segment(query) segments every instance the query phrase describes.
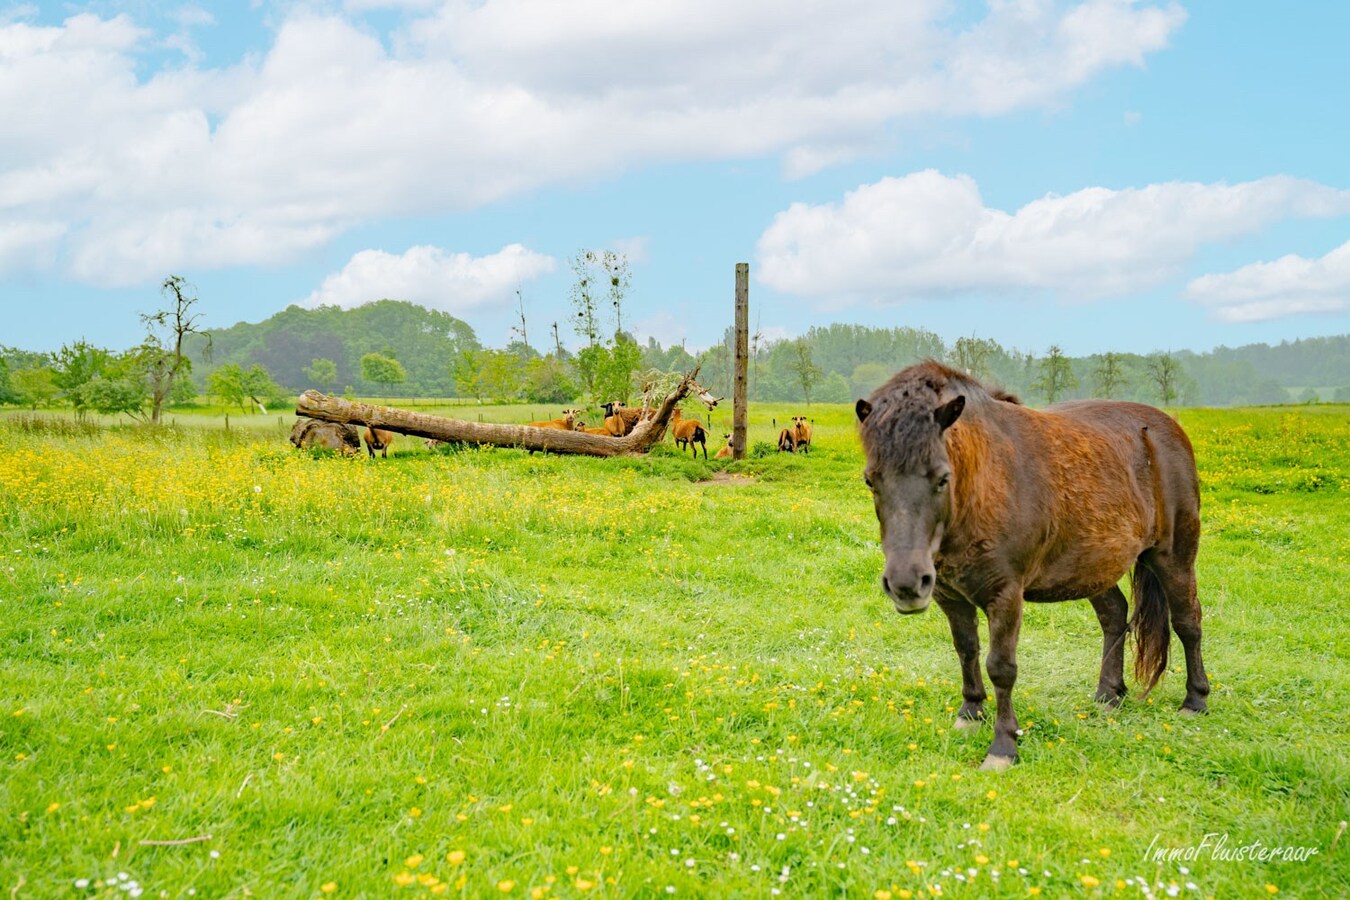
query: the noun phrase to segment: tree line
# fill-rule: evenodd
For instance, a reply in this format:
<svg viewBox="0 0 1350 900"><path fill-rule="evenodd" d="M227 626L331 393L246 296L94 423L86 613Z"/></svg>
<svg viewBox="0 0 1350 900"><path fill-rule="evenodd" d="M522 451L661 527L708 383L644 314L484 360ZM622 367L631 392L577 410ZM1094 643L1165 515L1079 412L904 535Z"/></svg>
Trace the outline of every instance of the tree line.
<svg viewBox="0 0 1350 900"><path fill-rule="evenodd" d="M695 354L681 344L639 343L625 325L625 308L632 282L625 256L614 252L582 250L570 262L574 277L567 322L545 322L543 341L532 342L525 297L516 292L517 321L505 348L484 348L468 324L446 313L387 298L355 309L290 307L261 323L209 330L200 328L199 298L186 280L172 274L160 285L165 308L140 317L147 337L137 346L118 353L80 340L47 354L0 347L0 402L36 408L64 404L77 412L120 413L157 423L167 405L194 403L204 393L226 407L260 410L287 406L296 392L311 387L352 396L469 398L481 402L561 403L634 399L644 380L701 366L701 381L716 393L731 394L733 332L728 328L721 343ZM1109 352L1073 358L1054 345L1039 353L1004 347L992 338L961 337L949 344L929 330L906 327L882 328L836 323L782 341L751 335L748 392L753 401L839 403L867 395L899 369L928 357L940 360L1037 403L1088 397L1107 397L1168 405L1252 405L1350 399L1350 335L1210 351L1142 354ZM563 324L581 345L572 352L562 342Z"/></svg>

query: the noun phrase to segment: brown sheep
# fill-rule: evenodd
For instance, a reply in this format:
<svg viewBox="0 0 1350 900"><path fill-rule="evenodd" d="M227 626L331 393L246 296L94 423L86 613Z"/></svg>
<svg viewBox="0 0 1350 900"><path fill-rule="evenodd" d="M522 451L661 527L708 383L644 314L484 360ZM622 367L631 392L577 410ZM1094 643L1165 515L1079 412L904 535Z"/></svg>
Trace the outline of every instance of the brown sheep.
<svg viewBox="0 0 1350 900"><path fill-rule="evenodd" d="M702 445L705 461L708 457L706 446L706 433L702 425L695 419L684 419L681 409L676 408L671 418L672 431L676 445L682 449L689 448L696 459L698 453L696 444Z"/></svg>
<svg viewBox="0 0 1350 900"><path fill-rule="evenodd" d="M729 433L725 435L725 444L719 449L714 458L722 459L727 458L733 458L734 452L732 442L732 434Z"/></svg>
<svg viewBox="0 0 1350 900"><path fill-rule="evenodd" d="M793 416L794 428L794 443L800 452L809 452L812 439L812 427L806 416Z"/></svg>
<svg viewBox="0 0 1350 900"><path fill-rule="evenodd" d="M795 437L793 429L785 428L780 431L778 439L778 452L795 452Z"/></svg>
<svg viewBox="0 0 1350 900"><path fill-rule="evenodd" d="M395 433L377 428L368 425L364 433L364 438L369 455L374 458L376 450L380 450L382 457L387 458L388 450L395 438Z"/></svg>
<svg viewBox="0 0 1350 900"><path fill-rule="evenodd" d="M574 409L564 409L562 418L552 420L527 423L529 427L543 428L547 429L572 431L576 416L581 411Z"/></svg>
<svg viewBox="0 0 1350 900"><path fill-rule="evenodd" d="M639 421L650 416L651 412L645 413L643 409L636 407L616 406L613 418L621 420L623 430L621 436L631 433ZM607 428L610 420L606 419Z"/></svg>

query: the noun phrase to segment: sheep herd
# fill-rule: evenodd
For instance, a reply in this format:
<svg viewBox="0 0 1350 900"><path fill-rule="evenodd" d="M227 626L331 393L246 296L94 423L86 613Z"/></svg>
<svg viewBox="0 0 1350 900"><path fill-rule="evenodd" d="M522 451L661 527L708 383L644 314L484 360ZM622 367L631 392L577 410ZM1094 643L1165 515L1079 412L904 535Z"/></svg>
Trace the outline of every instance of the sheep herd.
<svg viewBox="0 0 1350 900"><path fill-rule="evenodd" d="M626 406L622 401L612 401L601 405L603 423L598 427L589 427L577 417L582 413L579 409L565 409L561 418L528 423L532 427L579 431L589 434L622 437L630 433L640 420L655 415L655 410L649 407L639 408ZM706 429L697 419L684 417L682 409L676 407L671 418L671 431L675 442L681 451L688 449L696 459L701 447L704 459L708 458ZM792 425L780 430L777 449L781 452L809 452L812 440L813 426L806 416L792 416ZM733 458L732 435L726 432L723 443L713 458Z"/></svg>
<svg viewBox="0 0 1350 900"><path fill-rule="evenodd" d="M369 427L360 431L351 425L300 418L291 432L290 441L294 446L333 450L345 455L359 455L363 438L371 459L377 450L386 458L396 436L395 432ZM526 423L528 427L583 432L587 434L623 437L632 432L640 421L656 414L652 407L629 407L619 400L601 404L602 424L598 427L589 427L579 417L582 411L574 408L564 409L560 418ZM669 420L675 444L682 451L688 448L696 459L701 447L704 459L708 458L706 428L695 418L686 418L677 406ZM792 426L783 428L779 433L777 449L781 452L809 452L813 427L806 416L792 416ZM728 432L714 458L733 458L732 435ZM428 438L425 443L429 449L436 449L442 442Z"/></svg>

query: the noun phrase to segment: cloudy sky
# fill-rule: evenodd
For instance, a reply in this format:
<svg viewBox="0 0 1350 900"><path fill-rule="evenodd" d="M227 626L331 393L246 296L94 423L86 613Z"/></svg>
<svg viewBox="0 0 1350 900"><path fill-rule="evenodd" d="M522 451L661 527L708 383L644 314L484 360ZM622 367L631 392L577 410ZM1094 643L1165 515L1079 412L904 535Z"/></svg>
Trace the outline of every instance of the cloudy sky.
<svg viewBox="0 0 1350 900"><path fill-rule="evenodd" d="M706 347L731 323L734 263L751 263L752 326L778 337L834 321L929 327L948 340L972 334L1038 353L1055 343L1072 353L1197 348L1350 332L1350 121L1343 87L1350 82L1350 5L1330 0L1292 4L1102 0L351 0L182 4L160 1L0 3L0 344L47 350L81 337L119 349L140 340L137 314L160 306L159 283L172 272L195 284L209 326L260 320L291 304L352 306L391 296L446 310L472 324L486 344L504 344L520 291L533 337L568 319L569 261L581 248L615 248L629 255L633 284L625 318L642 336Z"/></svg>

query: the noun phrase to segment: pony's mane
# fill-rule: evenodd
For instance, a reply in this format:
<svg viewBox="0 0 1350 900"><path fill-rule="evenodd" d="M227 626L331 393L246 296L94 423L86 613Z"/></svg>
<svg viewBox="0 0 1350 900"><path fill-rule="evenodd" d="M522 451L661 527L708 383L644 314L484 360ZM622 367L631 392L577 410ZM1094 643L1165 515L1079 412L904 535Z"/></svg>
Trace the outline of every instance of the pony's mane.
<svg viewBox="0 0 1350 900"><path fill-rule="evenodd" d="M864 446L879 462L908 472L931 465L935 450L941 445L941 431L932 414L937 407L959 395L966 397L966 416L989 404L1020 402L1015 396L1004 391L988 388L973 376L929 359L900 371L868 397L873 409L859 428Z"/></svg>

